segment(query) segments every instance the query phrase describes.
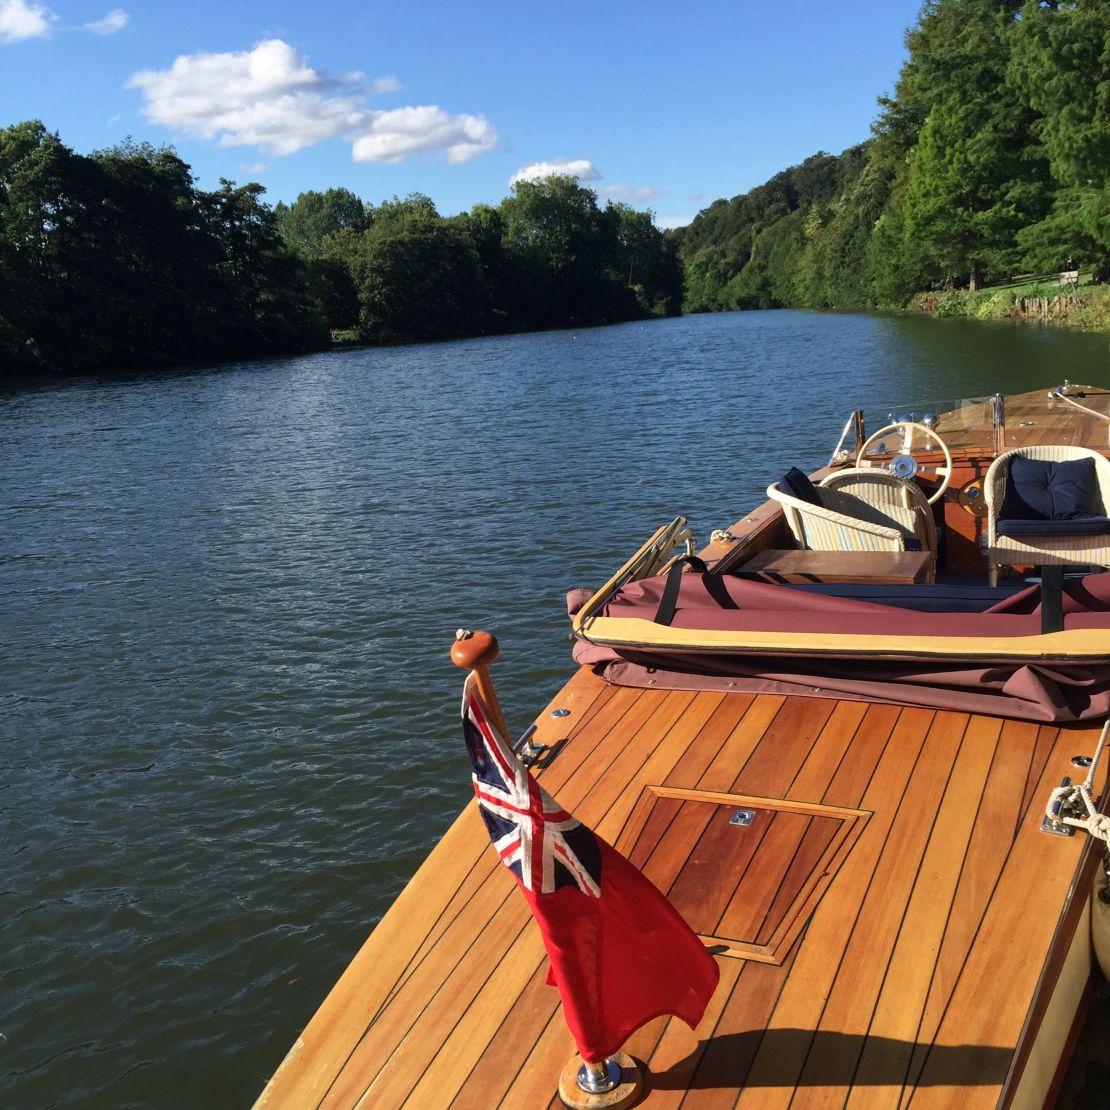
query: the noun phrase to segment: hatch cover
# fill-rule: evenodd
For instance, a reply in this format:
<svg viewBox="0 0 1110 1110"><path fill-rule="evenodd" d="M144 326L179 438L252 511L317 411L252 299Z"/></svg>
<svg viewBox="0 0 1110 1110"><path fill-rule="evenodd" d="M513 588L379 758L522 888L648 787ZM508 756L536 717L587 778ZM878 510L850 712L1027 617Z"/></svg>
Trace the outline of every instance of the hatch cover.
<svg viewBox="0 0 1110 1110"><path fill-rule="evenodd" d="M859 835L869 815L867 811L763 797L651 786L644 788L616 845L667 897L704 941L720 954L780 965Z"/></svg>

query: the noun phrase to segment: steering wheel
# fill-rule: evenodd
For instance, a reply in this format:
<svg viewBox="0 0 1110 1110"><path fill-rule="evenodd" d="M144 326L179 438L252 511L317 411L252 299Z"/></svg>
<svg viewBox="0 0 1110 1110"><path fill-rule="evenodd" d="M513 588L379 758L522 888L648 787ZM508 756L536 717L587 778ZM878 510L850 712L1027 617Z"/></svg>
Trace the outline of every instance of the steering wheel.
<svg viewBox="0 0 1110 1110"><path fill-rule="evenodd" d="M953 466L950 450L936 431L916 422L902 421L883 427L867 439L857 455L856 466L863 467L875 464L865 459L868 449L884 436L898 434L901 438L901 448L888 463L878 465L900 478L912 481L917 475L940 482L937 488L928 498L928 503L932 504L942 497L951 480ZM914 433L920 433L924 440L934 440L944 455L944 466L933 467L920 465L913 453Z"/></svg>

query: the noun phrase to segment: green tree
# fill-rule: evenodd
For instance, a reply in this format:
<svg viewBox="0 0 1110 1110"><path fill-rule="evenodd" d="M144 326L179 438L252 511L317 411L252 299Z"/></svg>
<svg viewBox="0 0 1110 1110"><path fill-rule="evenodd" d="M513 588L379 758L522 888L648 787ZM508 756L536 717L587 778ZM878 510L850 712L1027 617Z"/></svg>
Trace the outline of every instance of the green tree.
<svg viewBox="0 0 1110 1110"><path fill-rule="evenodd" d="M1009 269L1016 257L1016 232L1044 214L1050 202L1047 165L1037 154L1031 131L1036 118L1006 79L1015 16L1019 5L1015 0L930 0L917 26L906 36L910 56L900 76L894 101L888 101L877 128L882 153L912 143L904 163L905 187L900 193L904 255L919 260L921 270L910 278L915 288L927 282L966 278L974 290L987 270Z"/></svg>
<svg viewBox="0 0 1110 1110"><path fill-rule="evenodd" d="M220 189L204 196L208 233L214 238L217 261L215 268L220 281L220 301L216 306L229 354L260 353L310 349L327 342L326 321L318 303L311 296L304 265L283 246L274 211L261 201L265 189L255 182L240 186L227 179L220 179Z"/></svg>
<svg viewBox="0 0 1110 1110"><path fill-rule="evenodd" d="M328 238L347 228L359 234L368 227L373 215L354 193L344 188L330 188L323 192L312 191L302 192L290 206L279 202L274 209L278 229L283 239L290 249L303 258L318 260L328 257Z"/></svg>
<svg viewBox="0 0 1110 1110"><path fill-rule="evenodd" d="M227 181L213 194L197 191L188 167L171 151L129 141L87 157L75 154L37 122L0 130L0 367L40 371L109 368L301 349L326 343L326 335L299 262L283 248L258 185L237 188Z"/></svg>
<svg viewBox="0 0 1110 1110"><path fill-rule="evenodd" d="M502 219L505 278L501 291L508 314L526 328L597 324L637 316L634 300L617 275L621 263L612 221L607 222L598 208L595 194L568 176L555 176L536 181L520 181L498 208Z"/></svg>
<svg viewBox="0 0 1110 1110"><path fill-rule="evenodd" d="M795 212L815 208L822 210L861 170L866 158L865 147L858 145L837 156L821 152L780 173L762 185L728 201L719 200L699 214L676 242L685 270L686 286L685 311L694 311L807 303L811 285L797 267L819 264L814 250L807 259L802 219L790 219ZM779 231L772 230L779 221L787 221Z"/></svg>
<svg viewBox="0 0 1110 1110"><path fill-rule="evenodd" d="M616 243L616 281L623 281L634 295L642 313L646 315L674 315L680 312L683 293L682 270L673 246L655 225L652 213L634 210L627 204L608 202L602 214L611 226Z"/></svg>
<svg viewBox="0 0 1110 1110"><path fill-rule="evenodd" d="M457 222L441 219L429 199L417 194L405 200L386 203L377 209L370 227L350 243L349 263L359 298L359 333L367 342L398 342L441 339L482 333L488 321L490 306L489 290L477 251L465 231Z"/></svg>
<svg viewBox="0 0 1110 1110"><path fill-rule="evenodd" d="M1011 129L1000 126L997 114L960 95L937 104L930 113L909 161L908 184L904 201L905 233L929 270L924 276L934 280L966 274L972 290L978 288L985 270L1005 264L1006 251L1013 246L1015 233L1027 220L1027 208L1020 203L1021 148L1014 144Z"/></svg>
<svg viewBox="0 0 1110 1110"><path fill-rule="evenodd" d="M25 368L35 364L38 353L36 339L51 308L44 300L50 288L51 267L48 223L50 212L62 206L62 177L66 152L56 135L50 135L40 121L30 121L0 130L0 368Z"/></svg>
<svg viewBox="0 0 1110 1110"><path fill-rule="evenodd" d="M880 160L869 158L830 205L830 216L822 232L820 258L821 296L817 306L842 309L865 306L874 302L869 255L870 244L878 222L889 199L894 175Z"/></svg>
<svg viewBox="0 0 1110 1110"><path fill-rule="evenodd" d="M92 291L97 317L108 326L102 344L104 359L123 363L171 361L201 357L209 350L211 317L208 307L215 254L203 223L203 213L190 169L172 150L129 141L92 154L90 168L96 180L92 188L100 201L85 218L87 231L95 241L99 272Z"/></svg>
<svg viewBox="0 0 1110 1110"><path fill-rule="evenodd" d="M1029 1L1014 28L1014 42L1008 77L1027 105L1041 115L1034 127L1059 187L1051 211L1044 220L1025 228L1019 237L1030 261L1037 268L1059 268L1070 258L1094 263L1097 270L1110 277L1110 6L1103 2L1056 0L1050 3Z"/></svg>

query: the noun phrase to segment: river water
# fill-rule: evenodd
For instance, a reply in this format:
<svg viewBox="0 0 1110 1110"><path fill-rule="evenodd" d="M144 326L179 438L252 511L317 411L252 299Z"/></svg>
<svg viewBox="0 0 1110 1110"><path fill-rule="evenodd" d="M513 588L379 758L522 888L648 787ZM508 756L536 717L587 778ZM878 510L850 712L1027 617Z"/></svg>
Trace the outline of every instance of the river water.
<svg viewBox="0 0 1110 1110"><path fill-rule="evenodd" d="M0 386L0 821L5 851L0 876L0 1106L248 1106L377 919L470 794L456 714L461 675L447 659L456 626L490 628L503 642L495 674L510 726L519 731L571 672L562 595L567 587L599 584L658 523L684 511L700 539L737 519L788 466L824 463L851 408L865 407L873 429L893 411L950 406L963 396L1107 379L1107 337L959 321L769 311L735 314L135 375Z"/></svg>

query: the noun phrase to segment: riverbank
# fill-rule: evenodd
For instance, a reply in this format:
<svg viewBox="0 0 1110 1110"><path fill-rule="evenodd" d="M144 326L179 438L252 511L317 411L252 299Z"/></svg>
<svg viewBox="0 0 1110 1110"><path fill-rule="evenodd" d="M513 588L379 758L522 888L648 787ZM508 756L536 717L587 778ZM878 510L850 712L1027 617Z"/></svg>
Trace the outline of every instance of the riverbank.
<svg viewBox="0 0 1110 1110"><path fill-rule="evenodd" d="M1061 282L1055 277L993 286L974 292L963 290L918 293L910 301L910 308L939 318L958 317L985 320L1007 320L1044 323L1056 326L1110 331L1110 286L1092 284L1089 275L1081 275L1076 285Z"/></svg>

